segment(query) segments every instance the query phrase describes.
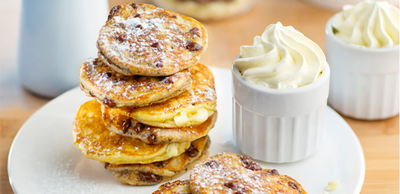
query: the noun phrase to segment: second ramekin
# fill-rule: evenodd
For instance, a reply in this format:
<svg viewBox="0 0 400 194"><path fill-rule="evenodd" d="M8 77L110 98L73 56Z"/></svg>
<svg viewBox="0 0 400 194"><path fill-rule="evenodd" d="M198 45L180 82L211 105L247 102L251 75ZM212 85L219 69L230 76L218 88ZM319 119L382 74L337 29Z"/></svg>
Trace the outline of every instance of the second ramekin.
<svg viewBox="0 0 400 194"><path fill-rule="evenodd" d="M305 158L316 152L320 146L322 140L323 128L323 124L329 89L329 85L330 69L328 64L318 79L312 83L298 88L290 89L276 89L264 88L248 82L243 79L236 66L232 64L233 84L233 134L236 145L243 153L255 159L267 162L280 163L294 162Z"/></svg>
<svg viewBox="0 0 400 194"><path fill-rule="evenodd" d="M332 29L332 22L335 14L327 23L325 28L326 38L325 48L327 60L331 67L330 94L328 104L337 111L344 115L358 119L371 120L386 119L394 116L399 113L399 45L388 48L373 49L344 43L335 36Z"/></svg>

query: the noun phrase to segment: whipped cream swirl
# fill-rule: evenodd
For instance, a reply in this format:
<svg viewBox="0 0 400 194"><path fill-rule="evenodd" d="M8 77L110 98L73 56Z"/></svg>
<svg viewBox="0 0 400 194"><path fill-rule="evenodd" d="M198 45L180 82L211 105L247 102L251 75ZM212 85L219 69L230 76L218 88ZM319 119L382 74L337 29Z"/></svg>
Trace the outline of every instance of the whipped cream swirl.
<svg viewBox="0 0 400 194"><path fill-rule="evenodd" d="M253 46L240 46L240 56L234 61L234 65L239 69L244 79L252 83L268 88L280 89L300 87L315 82L327 64L324 53L318 45L290 26L285 27L279 22L267 27L261 36L255 36Z"/></svg>
<svg viewBox="0 0 400 194"><path fill-rule="evenodd" d="M378 48L391 47L399 44L399 9L387 2L377 2L368 1L364 2L360 2L354 6L348 5L343 6L343 11L337 14L333 19L332 24L334 33L339 39L348 44L360 45L369 48Z"/></svg>

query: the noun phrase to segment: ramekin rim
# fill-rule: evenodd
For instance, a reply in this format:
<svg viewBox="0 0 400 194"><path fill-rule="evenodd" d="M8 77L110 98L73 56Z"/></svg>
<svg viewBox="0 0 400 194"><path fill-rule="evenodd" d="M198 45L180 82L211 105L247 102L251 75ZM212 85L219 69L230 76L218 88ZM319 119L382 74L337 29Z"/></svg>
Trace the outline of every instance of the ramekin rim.
<svg viewBox="0 0 400 194"><path fill-rule="evenodd" d="M263 87L243 79L243 78L239 72L239 70L235 64L234 66L234 61L241 55L239 54L238 54L233 61L231 66L231 70L233 77L244 85L248 88L258 91L258 92L267 93L278 95L297 94L295 93L307 92L313 90L318 87L320 87L324 83L330 79L330 68L328 63L326 63L326 65L320 76L313 82L304 86L298 87L298 88L276 89Z"/></svg>
<svg viewBox="0 0 400 194"><path fill-rule="evenodd" d="M378 53L394 51L399 50L400 46L399 44L395 45L395 46L379 48L368 48L364 46L352 44L348 44L344 42L335 36L332 29L332 21L337 15L341 13L342 12L339 12L330 17L325 26L325 36L328 37L326 36L332 37L332 40L344 47L348 48L349 49L360 51Z"/></svg>

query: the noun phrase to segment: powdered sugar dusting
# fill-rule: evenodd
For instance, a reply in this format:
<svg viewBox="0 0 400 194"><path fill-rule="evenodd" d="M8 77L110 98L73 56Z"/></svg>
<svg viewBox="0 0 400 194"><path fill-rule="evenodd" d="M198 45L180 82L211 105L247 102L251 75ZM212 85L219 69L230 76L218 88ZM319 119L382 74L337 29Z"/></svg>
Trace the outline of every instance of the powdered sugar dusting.
<svg viewBox="0 0 400 194"><path fill-rule="evenodd" d="M138 118L141 114L145 114L150 111L152 113L147 115L148 122L151 119L157 120L161 117L165 119L174 123L173 125L165 124L169 127L176 127L174 117L183 112L190 114L190 118L194 118L192 113L195 113L202 108L207 111L209 117L215 111L216 105L216 101L217 97L214 85L214 80L212 72L205 66L201 64L197 64L189 69L191 76L192 80L192 84L191 88L184 92L179 95L169 99L163 103L155 104L149 106L126 110L127 109L121 109L121 114L129 114L133 118ZM191 122L195 122L193 119ZM141 121L144 123L146 121Z"/></svg>
<svg viewBox="0 0 400 194"><path fill-rule="evenodd" d="M201 96L206 99L209 100L214 100L216 99L216 95L215 90L209 87L210 86L206 86L202 89L204 90L196 89L195 90L194 97L197 98L195 97Z"/></svg>
<svg viewBox="0 0 400 194"><path fill-rule="evenodd" d="M179 72L170 76L162 77L153 77L131 76L125 76L120 74L113 71L107 66L98 60L90 59L84 65L83 70L86 75L86 79L91 81L96 88L104 95L112 96L113 99L128 100L144 98L147 96L156 95L154 94L160 95L160 91L165 89L169 90L175 85L183 82L177 82L181 79L185 80L189 79L190 73L186 71Z"/></svg>
<svg viewBox="0 0 400 194"><path fill-rule="evenodd" d="M48 148L45 152L47 156L52 156L54 157L47 160L35 158L30 158L29 161L36 161L32 167L39 169L43 169L35 173L29 173L25 175L32 180L25 182L28 193L61 193L66 194L89 193L105 193L114 192L123 193L123 188L111 187L115 183L111 174L105 170L101 170L102 168L101 163L85 158L80 154L75 152L77 150L65 149L56 149Z"/></svg>
<svg viewBox="0 0 400 194"><path fill-rule="evenodd" d="M107 58L127 63L133 62L136 64L151 66L153 68L159 68L167 66L174 68L178 67L189 62L197 52L189 52L186 48L186 43L191 40L200 44L205 44L201 37L194 36L187 32L191 28L190 24L177 22L177 19L165 13L162 9L158 8L151 10L144 8L139 8L129 16L114 16L101 31L99 35L98 44L99 48Z"/></svg>
<svg viewBox="0 0 400 194"><path fill-rule="evenodd" d="M191 172L191 181L195 187L194 188L194 192L207 191L210 193L233 193L237 192L264 193L275 193L273 188L267 184L272 180L268 179L269 175L263 171L255 171L245 168L240 158L234 154L223 153L212 157L196 165Z"/></svg>

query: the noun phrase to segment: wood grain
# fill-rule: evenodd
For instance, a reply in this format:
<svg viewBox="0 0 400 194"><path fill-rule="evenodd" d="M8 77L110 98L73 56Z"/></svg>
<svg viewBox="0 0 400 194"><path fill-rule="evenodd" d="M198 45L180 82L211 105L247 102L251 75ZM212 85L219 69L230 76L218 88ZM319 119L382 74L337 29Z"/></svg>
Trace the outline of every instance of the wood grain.
<svg viewBox="0 0 400 194"><path fill-rule="evenodd" d="M209 34L209 47L200 61L207 65L229 68L233 59L239 52L239 47L244 44L251 45L255 35L260 35L268 25L280 21L286 26L291 25L324 48L324 27L326 22L334 13L316 8L298 0L258 0L250 12L243 15L221 21L203 22ZM0 163L0 194L13 193L8 180L7 167L7 161L9 149L14 138L22 124L38 109L50 100L42 99L34 96L22 89L17 78L15 61L18 29L19 9L21 1L1 1L0 12L0 24L8 29L0 28L1 38L0 51L1 55L0 60ZM344 117L356 134L362 145L366 162L366 174L362 194L374 194L379 193L392 194L399 193L399 116L388 119L377 121L363 121ZM113 5L129 3L125 0L109 0L110 9Z"/></svg>
<svg viewBox="0 0 400 194"><path fill-rule="evenodd" d="M397 116L389 119L377 121L363 121L344 117L346 121L352 128L356 134L362 146L366 163L366 174L364 184L362 191L363 194L390 193L392 194L399 193L399 116Z"/></svg>

